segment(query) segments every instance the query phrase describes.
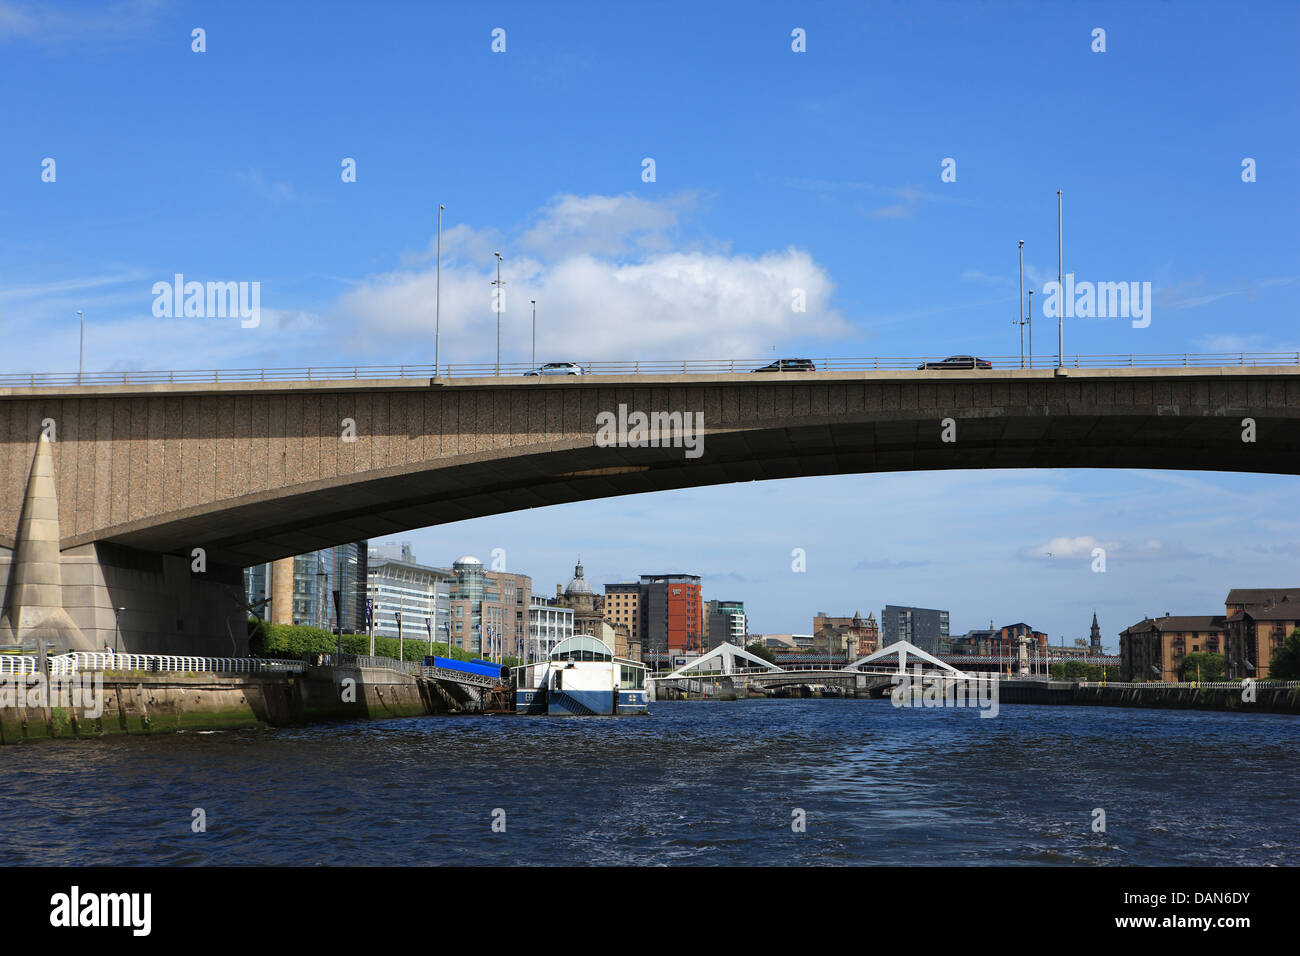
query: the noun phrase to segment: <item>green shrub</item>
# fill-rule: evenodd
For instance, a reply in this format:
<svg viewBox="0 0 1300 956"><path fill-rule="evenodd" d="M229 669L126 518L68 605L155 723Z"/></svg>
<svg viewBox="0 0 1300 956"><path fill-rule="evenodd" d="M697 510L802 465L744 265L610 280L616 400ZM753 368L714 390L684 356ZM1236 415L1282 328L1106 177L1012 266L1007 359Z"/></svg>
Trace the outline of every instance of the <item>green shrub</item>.
<svg viewBox="0 0 1300 956"><path fill-rule="evenodd" d="M251 655L261 657L297 659L306 654L330 654L338 651L340 637L324 629L305 625L284 625L259 622L250 618L249 625ZM402 660L421 663L430 651L429 640L409 636L401 642ZM343 653L367 656L370 652L370 637L365 634L344 634L341 639ZM399 641L395 638L375 636L375 656L399 658ZM435 641L432 654L459 660L471 660L475 655L461 649Z"/></svg>
<svg viewBox="0 0 1300 956"><path fill-rule="evenodd" d="M1300 628L1296 628L1293 632L1271 657L1269 675L1270 679L1283 680L1300 680Z"/></svg>
<svg viewBox="0 0 1300 956"><path fill-rule="evenodd" d="M1068 661L1051 664L1051 677L1055 680L1077 680L1098 682L1105 680L1113 680L1117 678L1116 669L1092 664L1077 660Z"/></svg>
<svg viewBox="0 0 1300 956"><path fill-rule="evenodd" d="M1183 681L1217 681L1223 676L1225 669L1225 658L1223 654L1203 652L1186 654L1179 665L1179 678Z"/></svg>

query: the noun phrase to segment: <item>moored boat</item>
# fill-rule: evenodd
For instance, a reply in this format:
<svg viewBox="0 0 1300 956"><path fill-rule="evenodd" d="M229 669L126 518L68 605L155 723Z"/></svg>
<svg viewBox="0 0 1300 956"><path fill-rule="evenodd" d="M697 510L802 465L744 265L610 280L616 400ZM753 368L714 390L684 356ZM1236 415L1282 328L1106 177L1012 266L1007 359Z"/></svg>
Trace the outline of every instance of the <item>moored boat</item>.
<svg viewBox="0 0 1300 956"><path fill-rule="evenodd" d="M589 635L576 635L557 643L547 660L514 667L516 713L576 716L642 714L647 713L646 666L638 662L616 657L606 643Z"/></svg>

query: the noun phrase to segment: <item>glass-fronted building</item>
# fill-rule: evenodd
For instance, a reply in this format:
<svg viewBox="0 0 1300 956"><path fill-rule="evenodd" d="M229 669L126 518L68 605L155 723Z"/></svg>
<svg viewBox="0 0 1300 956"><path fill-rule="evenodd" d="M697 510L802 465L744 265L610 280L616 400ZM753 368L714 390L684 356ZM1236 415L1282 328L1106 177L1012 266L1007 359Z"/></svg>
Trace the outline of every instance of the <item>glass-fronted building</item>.
<svg viewBox="0 0 1300 956"><path fill-rule="evenodd" d="M365 630L365 593L367 578L367 548L365 542L355 542L293 557L292 623L333 630L340 625L344 633L359 633ZM271 598L271 563L264 563L243 570L246 600L250 605ZM253 612L263 617L270 616L264 605Z"/></svg>

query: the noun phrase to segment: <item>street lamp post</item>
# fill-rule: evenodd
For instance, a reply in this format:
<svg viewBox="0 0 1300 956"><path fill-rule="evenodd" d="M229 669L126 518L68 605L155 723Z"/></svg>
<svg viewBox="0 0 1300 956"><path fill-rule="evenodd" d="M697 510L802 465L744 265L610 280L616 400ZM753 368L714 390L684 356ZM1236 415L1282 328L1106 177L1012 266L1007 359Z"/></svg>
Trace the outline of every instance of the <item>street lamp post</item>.
<svg viewBox="0 0 1300 956"><path fill-rule="evenodd" d="M1058 305L1058 369L1063 367L1063 320L1065 291L1063 285L1062 220L1062 191L1058 190Z"/></svg>
<svg viewBox="0 0 1300 956"><path fill-rule="evenodd" d="M327 600L325 596L328 592L328 574L323 565L323 559L318 551L317 558L317 565L318 569L316 573L317 584L316 603L316 616L317 627L328 628L329 617Z"/></svg>
<svg viewBox="0 0 1300 956"><path fill-rule="evenodd" d="M1025 324L1024 313L1023 261L1023 250L1024 240L1018 241L1019 257L1019 270L1020 278L1019 280L1020 292L1018 307L1019 314L1017 323L1020 327L1021 368L1025 368L1024 341L1024 328Z"/></svg>
<svg viewBox="0 0 1300 956"><path fill-rule="evenodd" d="M497 278L493 284L496 288L494 299L494 308L496 312L497 328L497 344L496 375L500 377L501 353L501 313L503 309L503 283L500 277L500 273L502 258L499 252L494 252L497 262Z"/></svg>
<svg viewBox="0 0 1300 956"><path fill-rule="evenodd" d="M436 282L435 301L435 359L434 376L436 380L440 373L440 280L442 213L445 207L440 203L438 215L437 248Z"/></svg>
<svg viewBox="0 0 1300 956"><path fill-rule="evenodd" d="M369 654L372 658L375 654L375 642L374 621L376 610L374 604L375 588L374 579L368 576L367 626L369 638Z"/></svg>
<svg viewBox="0 0 1300 956"><path fill-rule="evenodd" d="M120 614L128 608L125 607L114 607L115 621L114 651L115 657L120 651L119 639L120 629Z"/></svg>
<svg viewBox="0 0 1300 956"><path fill-rule="evenodd" d="M78 379L78 386L82 381L82 377L84 366L84 311L77 309L77 313L80 318L80 341L79 356Z"/></svg>
<svg viewBox="0 0 1300 956"><path fill-rule="evenodd" d="M532 366L536 369L536 358L535 354L536 340L536 299L530 301L533 307L532 312Z"/></svg>

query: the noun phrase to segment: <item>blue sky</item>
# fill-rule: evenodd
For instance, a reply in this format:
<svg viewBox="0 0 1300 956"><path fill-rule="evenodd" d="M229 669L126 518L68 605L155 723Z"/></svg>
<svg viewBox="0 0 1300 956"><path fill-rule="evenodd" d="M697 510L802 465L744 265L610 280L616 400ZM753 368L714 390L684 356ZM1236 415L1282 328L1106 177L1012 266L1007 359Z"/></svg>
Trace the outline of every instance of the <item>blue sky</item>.
<svg viewBox="0 0 1300 956"><path fill-rule="evenodd" d="M218 368L432 361L433 243L438 202L444 203L443 361L491 361L496 333L489 297L497 250L505 257L504 360L528 360L528 299L539 300L539 359L1017 354L1016 240L1024 239L1027 288L1056 275L1056 189L1064 190L1066 270L1085 280L1152 282L1150 327L1115 318L1067 322L1067 354L1298 350L1294 302L1300 283L1299 7L1292 3L1206 4L373 4L0 3L0 372L76 369L78 308L87 311L87 369ZM440 562L501 547L546 590L567 577L579 551L596 582L673 569L705 574L705 596L745 599L758 631L808 631L814 610L844 613L898 602L951 608L954 630L1024 619L1054 635L1081 636L1096 605L1107 639L1148 612L1212 613L1230 586L1300 584L1295 478L1194 473L1067 471L851 476L687 491L554 508L411 533L421 559ZM261 282L262 321L154 318L152 286L179 271L191 280ZM1055 321L1038 314L1037 353L1055 353ZM1092 574L1089 542L1108 546L1108 573ZM808 550L809 573L790 572L792 548ZM788 308L794 286L808 290L807 313ZM806 30L807 53L791 52L793 28ZM343 158L356 159L357 182L341 182ZM206 53L191 51L193 27L206 30ZM943 159L956 159L956 182L940 181ZM1244 158L1256 160L1257 182L1241 182ZM489 49L495 27L506 30L506 52ZM1106 53L1091 52L1096 27L1106 30ZM55 182L41 181L43 159L55 160ZM645 157L654 158L656 181L641 181Z"/></svg>

